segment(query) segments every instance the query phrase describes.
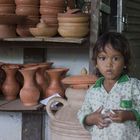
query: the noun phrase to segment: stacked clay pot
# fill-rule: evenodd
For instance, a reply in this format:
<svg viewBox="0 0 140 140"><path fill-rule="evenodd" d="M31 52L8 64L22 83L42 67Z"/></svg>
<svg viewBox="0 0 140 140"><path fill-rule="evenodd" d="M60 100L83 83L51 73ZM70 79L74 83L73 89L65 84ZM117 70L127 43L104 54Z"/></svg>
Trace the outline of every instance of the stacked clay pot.
<svg viewBox="0 0 140 140"><path fill-rule="evenodd" d="M43 19L40 19L40 23L38 23L36 27L33 27L29 28L30 33L35 37L51 37L56 35L57 33L57 26L50 26L45 23Z"/></svg>
<svg viewBox="0 0 140 140"><path fill-rule="evenodd" d="M3 15L11 14L15 14L15 4L14 0L0 0L0 14ZM0 32L1 30L0 34L0 38L3 38L16 37L15 25L8 25L8 23L4 23L6 24L0 24Z"/></svg>
<svg viewBox="0 0 140 140"><path fill-rule="evenodd" d="M58 30L59 34L63 37L68 37L79 38L87 36L89 32L89 15L81 12L80 9L69 9L68 7L67 12L63 13L59 13L58 16L58 26L59 24Z"/></svg>
<svg viewBox="0 0 140 140"><path fill-rule="evenodd" d="M57 14L61 12L61 13L65 11L65 0L40 0L40 9L41 19L43 19L45 23L49 26L53 26L57 27L58 26L57 15Z"/></svg>
<svg viewBox="0 0 140 140"><path fill-rule="evenodd" d="M25 22L26 23L20 24L17 25L17 29L16 30L18 35L22 37L32 36L30 32L29 33L29 28L31 27L35 27L36 25L39 21L39 0L15 0L16 6L16 14L19 15L23 15L27 16L27 18Z"/></svg>

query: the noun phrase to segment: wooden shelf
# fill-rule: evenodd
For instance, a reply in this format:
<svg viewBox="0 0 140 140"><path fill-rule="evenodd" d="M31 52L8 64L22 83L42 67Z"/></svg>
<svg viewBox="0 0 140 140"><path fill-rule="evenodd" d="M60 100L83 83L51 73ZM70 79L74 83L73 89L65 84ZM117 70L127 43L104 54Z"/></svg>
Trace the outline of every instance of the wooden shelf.
<svg viewBox="0 0 140 140"><path fill-rule="evenodd" d="M88 40L88 38L70 38L56 37L48 37L44 38L46 37L42 38L41 37L39 38L31 37L27 37L25 38L11 38L3 39L3 41L17 41L22 42L23 41L30 42L34 41L37 42L35 41L39 42L37 41L41 42L43 41L46 42L50 42L65 43L72 43L81 44Z"/></svg>
<svg viewBox="0 0 140 140"><path fill-rule="evenodd" d="M20 38L10 38L0 39L0 47L4 47L6 48L10 47L17 48L15 47L22 48L58 48L62 47L69 48L67 47L71 48L75 47L82 48L87 48L88 45L84 45L88 43L89 43L89 39L88 37L84 38L70 38L56 37L52 37L40 38L30 37L22 38L18 37Z"/></svg>
<svg viewBox="0 0 140 140"><path fill-rule="evenodd" d="M14 112L18 112L29 111L33 111L42 110L44 105L40 104L33 106L24 106L20 100L21 99L17 99L12 101L7 101L3 99L0 99L0 111L8 111L12 112L10 111Z"/></svg>

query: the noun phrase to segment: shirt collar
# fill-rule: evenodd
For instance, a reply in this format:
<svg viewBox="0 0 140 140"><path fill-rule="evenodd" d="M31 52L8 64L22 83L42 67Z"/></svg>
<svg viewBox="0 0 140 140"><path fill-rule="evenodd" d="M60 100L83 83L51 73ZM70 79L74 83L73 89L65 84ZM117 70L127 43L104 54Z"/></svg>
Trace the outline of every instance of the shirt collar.
<svg viewBox="0 0 140 140"><path fill-rule="evenodd" d="M118 83L126 82L129 81L129 78L127 74L121 76L120 77L117 82ZM93 87L94 88L101 87L102 83L103 85L104 77L102 77L98 79Z"/></svg>

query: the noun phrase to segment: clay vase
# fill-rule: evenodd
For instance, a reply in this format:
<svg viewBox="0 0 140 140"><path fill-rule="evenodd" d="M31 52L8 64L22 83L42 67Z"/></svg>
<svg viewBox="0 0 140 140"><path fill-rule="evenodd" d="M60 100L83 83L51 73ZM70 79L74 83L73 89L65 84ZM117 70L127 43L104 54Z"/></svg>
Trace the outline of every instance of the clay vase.
<svg viewBox="0 0 140 140"><path fill-rule="evenodd" d="M12 100L16 99L18 94L20 90L20 86L16 78L17 70L18 72L19 67L18 65L10 64L6 64L2 66L3 71L4 69L5 75L5 79L2 85L2 92L6 100Z"/></svg>
<svg viewBox="0 0 140 140"><path fill-rule="evenodd" d="M51 67L52 63L43 63L45 64L42 63L38 64L37 68L38 67L36 74L36 81L40 91L41 96L40 94L41 99L42 98L46 98L46 90L48 86L48 83L45 71Z"/></svg>
<svg viewBox="0 0 140 140"><path fill-rule="evenodd" d="M48 76L49 82L48 88L46 90L46 97L52 96L53 95L57 93L60 94L61 97L65 97L64 91L66 90L63 88L62 82L61 84L62 76L63 78L66 73L68 69L64 68L53 68L55 69L50 69L46 71Z"/></svg>
<svg viewBox="0 0 140 140"><path fill-rule="evenodd" d="M37 86L35 78L35 75L37 68L33 67L26 67L28 68L23 68L19 70L23 76L24 78L24 83L22 89L20 91L20 98L22 103L26 106L33 106L38 104L38 101L40 97L40 92Z"/></svg>
<svg viewBox="0 0 140 140"><path fill-rule="evenodd" d="M47 112L50 118L49 121L50 135L50 139L53 140L91 140L91 136L89 132L88 131L84 129L82 125L80 125L79 121L77 118L77 113L79 109L80 109L85 97L86 93L86 89L79 89L67 88L65 93L67 98L67 100L64 99L59 97L54 97L51 99L49 101L46 107ZM55 102L60 103L64 106L62 106L56 109L55 107L55 110L52 106Z"/></svg>

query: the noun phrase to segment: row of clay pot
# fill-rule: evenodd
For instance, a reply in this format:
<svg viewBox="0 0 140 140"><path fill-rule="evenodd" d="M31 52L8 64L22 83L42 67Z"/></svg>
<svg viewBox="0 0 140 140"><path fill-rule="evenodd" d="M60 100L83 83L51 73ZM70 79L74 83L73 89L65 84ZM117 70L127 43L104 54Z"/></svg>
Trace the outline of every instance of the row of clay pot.
<svg viewBox="0 0 140 140"><path fill-rule="evenodd" d="M63 68L58 68L52 69L51 67L52 63L49 63L45 62L47 63L27 64L22 65L16 64L6 64L2 63L1 66L0 72L1 84L1 90L6 100L13 100L17 98L18 95L18 93L22 102L25 106L30 106L38 104L39 99L48 97L56 93L56 92L60 94L63 98L64 96L64 89L62 85L61 84L61 78L65 75L68 70L69 69Z"/></svg>

